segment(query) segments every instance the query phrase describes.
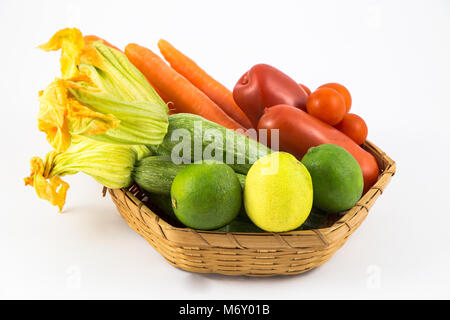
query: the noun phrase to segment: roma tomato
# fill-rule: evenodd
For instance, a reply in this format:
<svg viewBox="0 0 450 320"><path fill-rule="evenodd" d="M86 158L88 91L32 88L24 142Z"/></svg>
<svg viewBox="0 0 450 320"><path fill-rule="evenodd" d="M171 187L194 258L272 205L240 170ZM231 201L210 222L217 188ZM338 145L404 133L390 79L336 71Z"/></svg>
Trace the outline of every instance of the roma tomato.
<svg viewBox="0 0 450 320"><path fill-rule="evenodd" d="M346 112L345 102L341 94L335 90L330 88L323 87L318 89L309 95L306 108L309 114L323 121L328 124L333 126L341 122Z"/></svg>
<svg viewBox="0 0 450 320"><path fill-rule="evenodd" d="M344 99L347 112L349 112L350 108L351 108L352 100L350 93L347 89L347 88L342 85L338 83L328 83L318 87L320 88L325 87L333 89L340 93L343 97Z"/></svg>
<svg viewBox="0 0 450 320"><path fill-rule="evenodd" d="M279 142L279 150L291 153L300 161L309 148L323 144L335 144L341 146L353 155L360 165L363 175L365 192L377 181L379 173L379 168L374 156L359 146L350 138L335 128L323 122L303 111L297 108L285 105L278 105L266 109L258 124L257 129L265 129L267 130L278 129L278 140L271 141L273 132L267 133L268 145L273 148L277 147L275 142Z"/></svg>
<svg viewBox="0 0 450 320"><path fill-rule="evenodd" d="M366 140L368 132L367 126L365 122L362 118L355 114L347 113L339 124L335 126L338 130L344 133L359 145L360 145Z"/></svg>
<svg viewBox="0 0 450 320"><path fill-rule="evenodd" d="M242 109L255 127L265 108L280 104L285 104L305 110L306 110L306 103L308 96L304 89L297 84L294 80L279 70L267 64L257 64L242 76L236 84L233 91L233 97L238 106Z"/></svg>

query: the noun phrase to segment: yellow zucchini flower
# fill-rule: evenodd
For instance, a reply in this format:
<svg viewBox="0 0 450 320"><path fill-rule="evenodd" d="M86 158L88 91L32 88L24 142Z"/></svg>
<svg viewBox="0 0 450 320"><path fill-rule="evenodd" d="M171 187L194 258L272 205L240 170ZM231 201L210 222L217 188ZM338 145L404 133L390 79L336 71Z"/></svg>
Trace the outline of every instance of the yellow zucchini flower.
<svg viewBox="0 0 450 320"><path fill-rule="evenodd" d="M82 135L100 141L117 144L138 145L159 145L167 132L168 122L168 107L155 91L141 72L132 64L122 52L105 45L101 41L85 42L82 34L79 30L67 28L59 31L45 44L39 47L45 51L61 50L61 78L57 78L44 90L40 92L40 111L38 115L38 128L45 133L50 144L59 152L65 151L70 145L73 135Z"/></svg>
<svg viewBox="0 0 450 320"><path fill-rule="evenodd" d="M44 161L38 157L31 158L31 173L29 177L25 178L25 184L34 187L37 194L42 199L47 200L52 204L58 206L60 212L65 204L66 195L69 185L60 178L61 176L74 174L78 172L82 172L91 176L100 183L109 188L121 188L129 186L132 182L131 173L137 161L149 155L150 151L146 146L140 145L136 146L111 144L97 141L80 136L73 136L71 144L65 152L52 151L48 153Z"/></svg>

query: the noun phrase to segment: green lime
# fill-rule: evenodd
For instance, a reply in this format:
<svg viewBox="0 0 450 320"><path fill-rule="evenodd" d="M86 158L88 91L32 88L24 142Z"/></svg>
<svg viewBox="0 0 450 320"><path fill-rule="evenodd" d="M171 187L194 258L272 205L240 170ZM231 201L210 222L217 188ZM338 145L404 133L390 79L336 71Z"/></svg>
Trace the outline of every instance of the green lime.
<svg viewBox="0 0 450 320"><path fill-rule="evenodd" d="M354 206L361 197L363 189L363 177L361 169L357 161L348 151L341 147L333 144L325 144L310 148L301 161L306 167L311 174L314 191L313 206L326 212L339 212L347 210Z"/></svg>
<svg viewBox="0 0 450 320"><path fill-rule="evenodd" d="M180 170L173 181L171 188L171 200L175 215L185 225L192 228L205 230L216 229L221 227L231 222L239 213L242 203L242 191L239 179L231 167L225 164L209 160L206 160L191 164Z"/></svg>

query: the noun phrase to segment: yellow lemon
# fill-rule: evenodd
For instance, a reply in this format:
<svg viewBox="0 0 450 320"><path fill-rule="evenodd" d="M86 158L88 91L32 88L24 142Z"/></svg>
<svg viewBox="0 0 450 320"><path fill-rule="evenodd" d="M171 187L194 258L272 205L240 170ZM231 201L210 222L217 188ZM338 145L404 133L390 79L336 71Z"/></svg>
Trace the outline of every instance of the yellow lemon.
<svg viewBox="0 0 450 320"><path fill-rule="evenodd" d="M254 224L265 231L274 232L282 232L297 229L307 218L311 210L313 201L313 189L311 176L305 166L292 155L284 152L276 152L261 158L253 164L248 173L245 181L244 196L244 203L247 214Z"/></svg>

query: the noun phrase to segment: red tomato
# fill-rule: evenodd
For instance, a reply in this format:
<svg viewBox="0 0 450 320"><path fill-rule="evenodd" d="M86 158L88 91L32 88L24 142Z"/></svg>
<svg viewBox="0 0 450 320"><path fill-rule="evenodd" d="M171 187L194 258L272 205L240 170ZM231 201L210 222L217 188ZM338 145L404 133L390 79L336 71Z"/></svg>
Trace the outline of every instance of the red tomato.
<svg viewBox="0 0 450 320"><path fill-rule="evenodd" d="M305 110L308 96L304 89L297 84L294 80L279 70L269 65L263 64L257 64L244 74L237 82L233 90L233 97L235 102L247 116L255 128L265 108L280 104L287 104Z"/></svg>
<svg viewBox="0 0 450 320"><path fill-rule="evenodd" d="M362 118L355 114L347 113L341 122L335 126L336 128L345 134L349 137L359 145L360 145L366 140L368 132L367 126L365 122Z"/></svg>
<svg viewBox="0 0 450 320"><path fill-rule="evenodd" d="M306 86L300 83L299 82L299 86L300 86L304 89L308 96L311 94L311 93L310 89Z"/></svg>
<svg viewBox="0 0 450 320"><path fill-rule="evenodd" d="M343 97L345 102L346 107L346 111L349 112L350 108L351 108L352 100L351 96L348 90L343 85L336 83L328 83L318 87L320 88L325 87L333 89L340 93Z"/></svg>
<svg viewBox="0 0 450 320"><path fill-rule="evenodd" d="M330 88L323 87L318 89L309 95L306 106L307 112L313 116L333 126L341 122L346 112L345 101L341 94L335 90Z"/></svg>

